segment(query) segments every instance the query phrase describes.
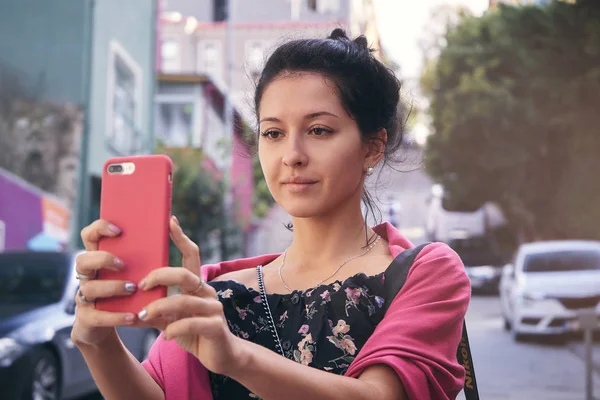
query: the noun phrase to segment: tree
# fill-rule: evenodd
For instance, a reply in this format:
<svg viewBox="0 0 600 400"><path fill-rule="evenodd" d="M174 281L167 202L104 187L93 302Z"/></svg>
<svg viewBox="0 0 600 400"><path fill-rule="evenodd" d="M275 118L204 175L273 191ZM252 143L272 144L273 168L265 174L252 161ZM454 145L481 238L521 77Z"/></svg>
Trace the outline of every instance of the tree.
<svg viewBox="0 0 600 400"><path fill-rule="evenodd" d="M463 14L458 24L449 28L438 57L427 64L421 81L423 90L431 100L430 110L435 134L428 140L426 166L429 173L448 190L451 203L458 209L473 209L487 201L497 202L523 240L558 238L587 238L600 239L600 203L594 200L600 197L600 181L592 171L600 171L600 131L600 114L597 110L600 99L600 7L594 1L580 1L575 4L554 2L547 6L500 6L497 12L489 12L479 18Z"/></svg>
<svg viewBox="0 0 600 400"><path fill-rule="evenodd" d="M246 124L241 126L243 135L242 136L243 142L245 146L245 150L241 156L252 158L253 176L254 187L253 196L253 216L257 218L264 218L267 214L275 202L267 185L258 156L258 145L257 132ZM255 130L259 130L257 126Z"/></svg>
<svg viewBox="0 0 600 400"><path fill-rule="evenodd" d="M183 230L189 238L199 245L204 260L212 258L216 253L222 259L227 259L232 254L238 251L240 230L232 218L226 218L224 210L224 187L221 179L202 168L202 163L205 157L200 149L190 148L169 148L159 145L156 153L167 154L174 162L173 181L172 208L173 215L177 216ZM170 259L171 265L181 265L180 255L175 247L171 245Z"/></svg>

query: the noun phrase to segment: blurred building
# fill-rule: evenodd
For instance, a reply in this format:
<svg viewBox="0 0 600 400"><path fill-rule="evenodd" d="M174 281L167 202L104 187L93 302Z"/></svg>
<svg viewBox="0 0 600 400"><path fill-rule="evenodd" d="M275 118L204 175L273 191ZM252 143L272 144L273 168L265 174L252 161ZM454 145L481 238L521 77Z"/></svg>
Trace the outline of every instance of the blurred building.
<svg viewBox="0 0 600 400"><path fill-rule="evenodd" d="M201 167L216 179L222 179L227 168L230 172L230 192L235 203L236 219L243 227L247 227L252 217L253 175L253 165L243 141L244 130L249 129L239 112L234 108L233 135L227 135L228 126L225 115L225 102L226 90L204 74L161 74L157 76L158 82L155 98L155 122L154 127L157 139L166 147L188 147L201 148L206 157ZM232 143L227 143L232 139Z"/></svg>
<svg viewBox="0 0 600 400"><path fill-rule="evenodd" d="M76 194L72 206L74 212L71 227L75 244L80 228L98 217L100 182L103 163L111 156L149 153L153 150L152 123L154 85L155 37L157 9L153 0L76 0L21 0L2 2L0 17L0 67L14 72L21 82L30 102L77 107L82 114L82 128L75 141L80 146L75 158L70 151L71 163L68 168L77 178L71 180L71 191ZM52 144L39 140L43 147L35 150L45 155ZM9 149L17 154L23 154L23 144L21 148ZM31 137L45 136L45 131L31 130L39 133ZM32 118L27 117L21 121L27 126ZM40 165L51 170L50 165Z"/></svg>
<svg viewBox="0 0 600 400"><path fill-rule="evenodd" d="M336 27L344 27L350 36L366 35L373 48L380 49L380 42L372 0L162 0L159 42L159 70L163 73L205 74L224 87L231 88L234 103L248 121L253 120L251 101L254 84L269 53L279 44L290 39L305 37L324 37ZM232 48L228 47L228 26L227 21L228 1L232 1L231 34ZM377 51L376 56L380 57L381 52Z"/></svg>
<svg viewBox="0 0 600 400"><path fill-rule="evenodd" d="M505 4L520 5L532 4L537 5L544 5L549 4L554 0L489 0L489 8L492 9L501 3ZM558 0L570 3L575 3L575 0Z"/></svg>
<svg viewBox="0 0 600 400"><path fill-rule="evenodd" d="M159 33L157 39L157 68L159 72L159 84L156 95L155 132L157 138L169 146L188 146L199 147L214 160L214 165L230 179L232 196L238 208L242 224L248 232L253 231L252 220L253 171L252 160L246 156L241 137L241 129L229 125L223 109L227 94L231 100L236 122L251 130L256 126L252 103L254 85L270 52L279 44L290 39L306 37L324 37L337 27L343 27L351 37L364 33L373 47L378 50L380 45L374 7L371 0L160 0ZM253 239L247 238L249 244Z"/></svg>

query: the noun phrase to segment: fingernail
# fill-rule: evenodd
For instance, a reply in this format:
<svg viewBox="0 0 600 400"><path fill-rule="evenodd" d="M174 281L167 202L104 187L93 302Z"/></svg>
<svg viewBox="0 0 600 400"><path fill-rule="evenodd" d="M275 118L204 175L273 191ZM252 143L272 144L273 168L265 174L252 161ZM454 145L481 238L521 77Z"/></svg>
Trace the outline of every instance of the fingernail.
<svg viewBox="0 0 600 400"><path fill-rule="evenodd" d="M146 309L142 309L138 314L138 318L142 320L143 320L147 317L147 313L148 314Z"/></svg>
<svg viewBox="0 0 600 400"><path fill-rule="evenodd" d="M144 290L147 284L146 279L144 279L138 283L137 287L142 290Z"/></svg>
<svg viewBox="0 0 600 400"><path fill-rule="evenodd" d="M126 282L125 285L125 290L128 292L135 292L136 288L136 287L135 283L131 282Z"/></svg>
<svg viewBox="0 0 600 400"><path fill-rule="evenodd" d="M175 223L179 226L180 225L178 220L177 217L173 215L172 218Z"/></svg>
<svg viewBox="0 0 600 400"><path fill-rule="evenodd" d="M117 234L121 233L121 230L116 226L112 224L109 224L108 229L112 232L116 234Z"/></svg>
<svg viewBox="0 0 600 400"><path fill-rule="evenodd" d="M135 315L133 314L127 314L124 318L126 322L131 322L135 320Z"/></svg>
<svg viewBox="0 0 600 400"><path fill-rule="evenodd" d="M114 263L116 267L121 268L123 268L124 264L122 260L119 258L115 257L114 259Z"/></svg>

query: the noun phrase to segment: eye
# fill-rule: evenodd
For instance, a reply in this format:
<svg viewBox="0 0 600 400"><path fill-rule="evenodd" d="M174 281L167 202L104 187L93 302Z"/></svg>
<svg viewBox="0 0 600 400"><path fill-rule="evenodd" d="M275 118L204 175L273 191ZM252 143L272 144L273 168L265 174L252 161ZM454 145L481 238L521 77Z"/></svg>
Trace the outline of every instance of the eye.
<svg viewBox="0 0 600 400"><path fill-rule="evenodd" d="M316 136L321 136L326 135L332 132L331 130L323 127L314 127L308 132Z"/></svg>
<svg viewBox="0 0 600 400"><path fill-rule="evenodd" d="M281 134L282 133L276 130L269 130L262 133L261 132L261 136L266 137L272 139L276 139L280 137Z"/></svg>

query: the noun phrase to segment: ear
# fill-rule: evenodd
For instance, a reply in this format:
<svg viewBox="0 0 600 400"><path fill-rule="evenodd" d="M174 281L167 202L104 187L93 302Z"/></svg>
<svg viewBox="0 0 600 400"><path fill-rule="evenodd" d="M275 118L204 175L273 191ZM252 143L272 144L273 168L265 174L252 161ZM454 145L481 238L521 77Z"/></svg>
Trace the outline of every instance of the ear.
<svg viewBox="0 0 600 400"><path fill-rule="evenodd" d="M367 151L364 163L363 170L365 170L370 166L374 167L380 162L384 155L386 147L388 134L387 136L387 130L383 128L378 131L376 135L372 138L369 141L366 145L367 147Z"/></svg>

